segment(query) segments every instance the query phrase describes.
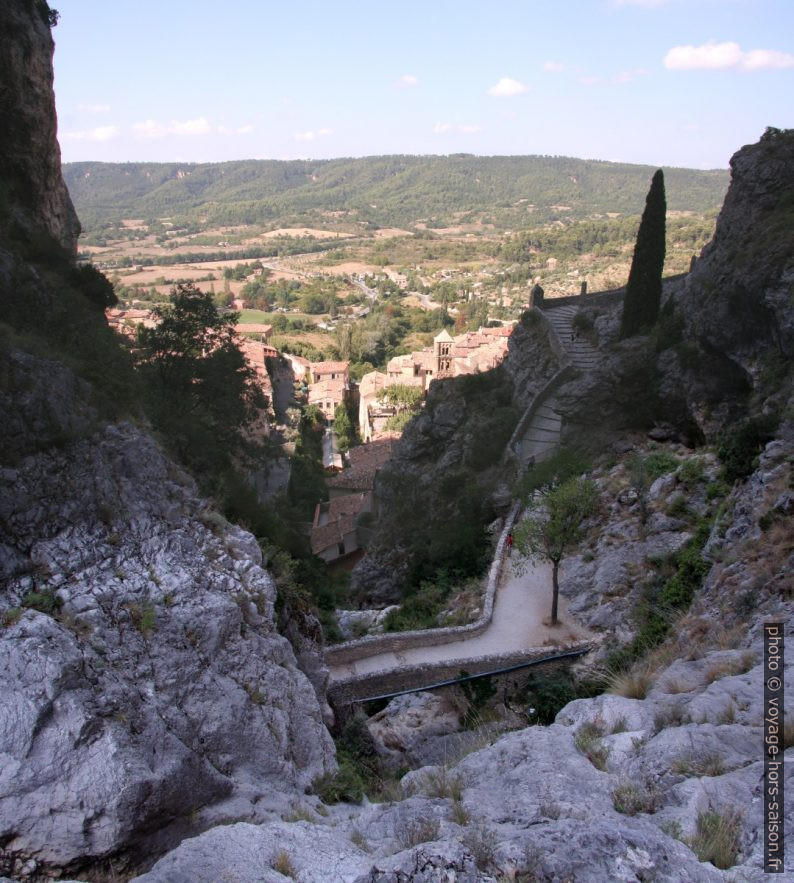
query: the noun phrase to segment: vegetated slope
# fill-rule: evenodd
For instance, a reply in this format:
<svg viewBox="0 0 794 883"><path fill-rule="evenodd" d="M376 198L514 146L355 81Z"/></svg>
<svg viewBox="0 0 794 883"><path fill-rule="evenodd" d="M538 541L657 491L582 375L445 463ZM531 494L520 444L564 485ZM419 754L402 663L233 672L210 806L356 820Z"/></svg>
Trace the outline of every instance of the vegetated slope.
<svg viewBox="0 0 794 883"><path fill-rule="evenodd" d="M135 382L130 366L104 319L101 277L73 266L78 225L57 162L48 5L42 0L8 0L0 5L0 69L3 73L2 116L15 123L0 147L0 391L3 431L0 441L0 798L0 875L41 878L66 867L78 872L114 856L115 868L150 860L187 834L227 818L280 816L317 775L335 768L334 752L314 687L299 669L291 644L275 628L275 585L254 538L213 512L192 481L144 430L135 405Z"/></svg>
<svg viewBox="0 0 794 883"><path fill-rule="evenodd" d="M510 224L531 218L535 223L557 213L556 206L566 206L565 217L582 217L609 212L634 213L642 202L653 167L546 156L482 157L455 155L451 156L389 156L352 159L276 161L241 161L208 164L79 162L64 165L64 178L87 230L124 218L139 217L150 219L171 216L218 223L259 223L299 213L333 211L355 212L355 219L383 225L409 225L421 219L453 220L455 213L477 212ZM705 212L719 207L727 185L727 175L723 170L703 171L673 168L666 171L669 209Z"/></svg>

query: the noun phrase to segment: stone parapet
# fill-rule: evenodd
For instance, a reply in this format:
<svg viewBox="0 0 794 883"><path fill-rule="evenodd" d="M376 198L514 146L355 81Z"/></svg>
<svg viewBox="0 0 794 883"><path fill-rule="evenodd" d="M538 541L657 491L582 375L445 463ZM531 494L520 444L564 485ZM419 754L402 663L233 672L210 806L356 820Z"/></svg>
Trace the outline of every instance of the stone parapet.
<svg viewBox="0 0 794 883"><path fill-rule="evenodd" d="M491 622L496 591L502 572L506 539L512 529L521 507L520 502L516 502L510 510L499 538L488 575L481 616L473 623L462 626L401 632L370 636L327 647L325 651L326 664L330 667L351 663L363 658L389 652L396 652L427 645L437 646L467 639L481 634Z"/></svg>

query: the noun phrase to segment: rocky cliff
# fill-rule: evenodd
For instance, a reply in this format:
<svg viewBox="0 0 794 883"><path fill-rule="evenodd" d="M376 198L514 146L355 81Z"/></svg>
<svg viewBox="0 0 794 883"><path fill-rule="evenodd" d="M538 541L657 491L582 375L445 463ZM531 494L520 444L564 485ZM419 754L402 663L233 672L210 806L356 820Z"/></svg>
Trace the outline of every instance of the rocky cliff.
<svg viewBox="0 0 794 883"><path fill-rule="evenodd" d="M224 521L135 419L112 420L125 407L123 359L69 261L79 228L60 176L52 86L50 12L41 0L15 0L0 5L0 113L4 136L0 150L0 313L5 322L0 337L0 402L4 425L0 455L0 872L33 879L68 868L87 869L112 856L116 868L146 864L186 835L222 821L279 819L316 776L335 768L334 746L322 720L321 703L274 622L275 587L254 537ZM46 305L33 324L29 314Z"/></svg>
<svg viewBox="0 0 794 883"><path fill-rule="evenodd" d="M18 242L29 244L43 233L70 252L75 252L80 226L62 177L53 88L52 54L54 48L51 31L57 15L50 10L45 0L13 0L3 4L0 17L0 129L3 133L2 184L0 191L0 229Z"/></svg>

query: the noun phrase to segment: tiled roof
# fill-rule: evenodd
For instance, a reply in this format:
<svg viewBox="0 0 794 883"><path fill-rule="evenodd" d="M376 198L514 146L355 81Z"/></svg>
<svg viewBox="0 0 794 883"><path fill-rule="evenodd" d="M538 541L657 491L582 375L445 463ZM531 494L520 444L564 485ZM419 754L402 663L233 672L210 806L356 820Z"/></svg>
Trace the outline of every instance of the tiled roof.
<svg viewBox="0 0 794 883"><path fill-rule="evenodd" d="M311 546L313 554L317 554L323 550L342 542L345 535L354 529L357 516L366 503L367 495L363 493L357 493L334 499L326 503L317 504L311 535Z"/></svg>
<svg viewBox="0 0 794 883"><path fill-rule="evenodd" d="M360 491L367 491L373 488L375 475L380 467L391 457L394 441L394 437L387 437L351 448L348 453L350 461L350 466L334 477L327 479L328 488L348 489Z"/></svg>
<svg viewBox="0 0 794 883"><path fill-rule="evenodd" d="M344 373L349 370L349 361L322 361L320 362L314 362L310 363L310 368L313 374Z"/></svg>
<svg viewBox="0 0 794 883"><path fill-rule="evenodd" d="M359 386L359 392L362 397L378 392L383 389L387 378L385 373L377 372L370 372L362 376Z"/></svg>

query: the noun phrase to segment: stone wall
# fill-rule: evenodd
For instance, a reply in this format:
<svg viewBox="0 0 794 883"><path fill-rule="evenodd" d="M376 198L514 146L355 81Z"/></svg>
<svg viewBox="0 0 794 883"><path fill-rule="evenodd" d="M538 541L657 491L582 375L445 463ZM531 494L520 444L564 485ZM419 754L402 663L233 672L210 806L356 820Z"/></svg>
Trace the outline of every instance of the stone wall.
<svg viewBox="0 0 794 883"><path fill-rule="evenodd" d="M520 510L520 503L516 502L513 506L505 521L504 527L500 535L487 580L482 614L475 622L467 625L435 629L410 631L371 636L346 642L327 648L325 652L326 664L330 666L342 665L367 657L387 652L397 652L412 648L428 645L434 646L451 643L473 637L482 633L490 624L496 592L502 572L506 539L514 524Z"/></svg>

